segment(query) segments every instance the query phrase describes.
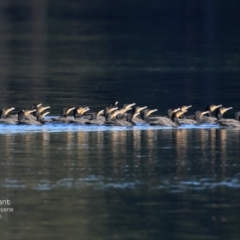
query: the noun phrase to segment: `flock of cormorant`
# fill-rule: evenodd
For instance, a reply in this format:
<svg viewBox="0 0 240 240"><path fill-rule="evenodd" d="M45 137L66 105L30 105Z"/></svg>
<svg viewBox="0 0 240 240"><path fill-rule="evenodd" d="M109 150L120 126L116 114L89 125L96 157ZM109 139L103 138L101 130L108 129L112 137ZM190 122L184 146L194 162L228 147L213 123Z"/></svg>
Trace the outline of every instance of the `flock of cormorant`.
<svg viewBox="0 0 240 240"><path fill-rule="evenodd" d="M192 107L191 105L173 109L169 109L167 112L167 116L149 116L159 110L155 109L148 109L147 106L139 107L135 103L129 104L125 104L121 107L118 106L118 102L112 102L106 107L100 111L90 112L90 107L67 107L62 110L60 117L44 118L49 112L44 111L50 108L50 106L43 106L41 103L32 105L29 109L20 111L14 115L10 115L10 112L15 109L14 107L1 109L0 114L0 123L7 124L16 124L39 125L47 123L74 123L76 124L116 126L132 126L138 124L146 124L154 126L167 126L176 127L185 124L197 124L212 123L228 127L236 127L240 128L240 112L235 113L235 119L227 119L223 118L223 114L233 108L231 107L226 108L221 105L211 105L206 108L206 111L196 111L194 115L187 115L188 109ZM73 112L73 116L69 115Z"/></svg>

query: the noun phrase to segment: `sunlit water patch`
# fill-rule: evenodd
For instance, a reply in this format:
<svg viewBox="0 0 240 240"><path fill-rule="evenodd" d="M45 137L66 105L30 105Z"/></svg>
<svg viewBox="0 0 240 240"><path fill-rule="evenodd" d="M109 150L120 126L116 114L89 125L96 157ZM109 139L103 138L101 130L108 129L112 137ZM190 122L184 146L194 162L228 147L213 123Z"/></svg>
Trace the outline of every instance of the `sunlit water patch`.
<svg viewBox="0 0 240 240"><path fill-rule="evenodd" d="M196 124L197 125L191 124L187 125L187 124L179 126L180 127L160 126L151 126L147 124L142 124L131 126L121 126L89 125L83 125L70 123L64 124L48 123L40 126L36 125L9 125L1 124L0 127L0 134L18 133L41 132L61 132L90 131L121 131L144 130L148 130L171 129L208 129L219 128L219 125L215 124L204 124L200 125Z"/></svg>
<svg viewBox="0 0 240 240"><path fill-rule="evenodd" d="M223 188L238 189L240 188L240 181L238 177L235 177L231 179L230 178L222 180L216 181L213 179L203 178L205 179L194 180L194 179L186 181L174 181L170 183L167 179L167 181L164 181L157 187L152 188L155 190L159 189L160 190L168 190L169 192L174 193L185 192L194 190L197 191L205 191L209 189Z"/></svg>
<svg viewBox="0 0 240 240"><path fill-rule="evenodd" d="M43 179L38 182L31 184L27 183L23 180L19 181L16 179L5 179L1 182L0 186L3 188L18 189L23 188L32 189L40 191L45 191L52 190L58 188L65 188L82 189L90 187L96 190L106 190L110 188L117 189L135 189L142 188L147 189L150 191L159 191L163 190L171 193L175 193L191 191L193 190L198 191L205 191L211 189L223 188L236 189L240 189L240 179L237 177L216 181L213 179L207 179L207 178L196 180L180 181L165 179L160 180L160 183L152 186L149 186L148 182L137 180L133 181L126 179L116 180L111 178L107 179L102 178L104 177L91 175L83 178L64 178L57 181L51 181L47 179Z"/></svg>

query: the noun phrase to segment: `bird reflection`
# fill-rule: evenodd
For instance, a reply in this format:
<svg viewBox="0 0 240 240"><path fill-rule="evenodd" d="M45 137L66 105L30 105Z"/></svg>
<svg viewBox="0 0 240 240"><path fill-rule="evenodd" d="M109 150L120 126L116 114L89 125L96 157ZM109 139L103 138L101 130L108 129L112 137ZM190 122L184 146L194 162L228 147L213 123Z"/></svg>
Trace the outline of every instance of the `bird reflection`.
<svg viewBox="0 0 240 240"><path fill-rule="evenodd" d="M221 167L222 175L222 179L225 179L226 175L225 174L226 168L225 170L226 166L226 157L227 153L226 155L227 141L227 133L226 129L221 129L220 133L219 131L220 143L220 153L221 151L220 157Z"/></svg>
<svg viewBox="0 0 240 240"><path fill-rule="evenodd" d="M45 131L38 133L25 133L17 136L9 134L1 136L0 140L2 148L2 155L8 162L18 153L19 158L23 157L25 159L24 164L28 164L30 160L35 164L38 159L37 166L43 169L47 175L51 172L48 168L51 166L48 164L56 159L61 159L60 163L67 166L68 172L68 177L94 175L107 177L117 179L124 179L128 177L138 180L148 179L150 184L152 180L157 181L161 178L168 179L172 176L176 176L178 180L195 178L200 181L202 177L212 179L218 177L223 180L227 178L229 174L226 169L231 153L229 149L233 143L237 145L240 141L239 131L232 131L225 129L197 129L193 130L185 129L176 129L154 130L149 129L144 131L139 130L129 131L94 131L90 132L84 131L79 131L75 132L71 131L55 135ZM49 150L54 148L58 150L54 151ZM79 174L79 169L82 169Z"/></svg>
<svg viewBox="0 0 240 240"><path fill-rule="evenodd" d="M188 164L187 152L188 148L188 144L187 140L188 132L186 129L182 129L182 130L174 132L176 141L176 145L177 157L176 159L177 163L177 175L179 179L183 178L183 174L184 176L186 173L186 168Z"/></svg>

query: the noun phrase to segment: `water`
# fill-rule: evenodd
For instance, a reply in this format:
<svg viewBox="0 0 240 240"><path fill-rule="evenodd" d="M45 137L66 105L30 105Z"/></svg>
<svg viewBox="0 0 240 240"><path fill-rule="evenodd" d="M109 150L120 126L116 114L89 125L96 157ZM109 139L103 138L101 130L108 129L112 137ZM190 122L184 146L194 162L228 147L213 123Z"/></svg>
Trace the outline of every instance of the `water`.
<svg viewBox="0 0 240 240"><path fill-rule="evenodd" d="M176 107L180 104L193 105L192 111L203 109L210 104L222 104L227 107L231 106L238 111L239 107L237 102L239 85L238 77L239 69L238 21L237 3L225 4L211 0L211 4L173 1L169 3L153 1L152 5L143 1L137 5L123 1L114 6L108 1L97 1L93 4L69 2L64 1L60 4L35 1L18 3L10 3L4 0L1 6L2 11L0 32L2 37L0 41L0 55L1 77L0 86L3 90L0 98L2 106L11 105L19 109L28 107L34 102L42 102L52 106L51 113L55 115L59 114L63 106L82 105L88 106L92 109L100 109L110 101L117 100L122 104L128 102L135 102L140 105L146 105L153 109L157 108L161 114L171 107Z"/></svg>
<svg viewBox="0 0 240 240"><path fill-rule="evenodd" d="M11 200L11 205L14 209L14 213L2 213L1 230L6 235L5 239L41 239L45 238L56 239L76 238L89 239L153 239L160 236L164 239L198 239L197 234L206 239L223 239L227 237L235 240L239 234L238 224L239 218L238 210L240 206L238 201L240 184L239 171L239 149L240 135L239 131L214 128L150 129L142 129L130 129L94 130L57 132L46 131L5 133L0 135L1 147L1 195Z"/></svg>
<svg viewBox="0 0 240 240"><path fill-rule="evenodd" d="M13 212L0 213L0 239L166 239L239 239L239 195L240 181L239 148L240 134L238 129L226 129L213 125L171 127L152 127L144 125L129 127L81 126L72 124L47 124L43 126L0 126L0 173L1 199L10 199ZM165 114L168 108L192 104L189 115L211 104L222 104L226 107L234 107L224 116L231 117L238 111L239 87L239 3L235 1L228 2L220 1L169 1L136 2L122 1L114 4L107 0L86 2L80 1L26 1L16 2L3 0L0 4L0 99L2 107L13 106L17 111L36 103L51 105L51 115L59 115L62 108L68 106L89 106L92 110L104 108L110 101L118 100L120 104L134 102L141 106L158 109L157 114Z"/></svg>

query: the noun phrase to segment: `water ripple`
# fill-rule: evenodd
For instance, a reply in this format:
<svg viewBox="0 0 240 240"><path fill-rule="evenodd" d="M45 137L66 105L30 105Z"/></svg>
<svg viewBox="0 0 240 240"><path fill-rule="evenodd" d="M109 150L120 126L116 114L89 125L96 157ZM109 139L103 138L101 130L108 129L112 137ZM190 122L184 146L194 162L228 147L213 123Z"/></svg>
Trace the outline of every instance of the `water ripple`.
<svg viewBox="0 0 240 240"><path fill-rule="evenodd" d="M215 124L190 125L183 125L178 127L156 126L150 126L146 124L141 124L133 126L108 126L88 125L66 124L53 124L49 123L41 126L33 125L7 125L1 124L0 127L0 134L9 134L20 133L43 132L70 132L83 131L87 132L92 131L120 131L143 130L151 130L172 129L208 129L219 128L219 125Z"/></svg>
<svg viewBox="0 0 240 240"><path fill-rule="evenodd" d="M90 187L96 190L119 189L130 189L147 188L151 191L155 191L164 190L173 193L185 192L194 190L195 191L203 191L211 189L215 189L220 187L223 188L236 189L240 188L240 180L236 177L232 179L226 179L218 182L210 179L191 180L187 181L172 182L168 180L161 180L157 186L151 186L146 182L137 180L135 181L129 181L122 179L121 181L112 179L105 179L102 177L91 175L84 178L80 178L76 179L72 178L64 178L59 180L55 182L50 181L46 179L43 179L36 183L32 184L23 181L19 181L16 179L4 179L0 184L1 188L20 189L24 188L29 189L34 189L38 191L45 191L52 190L58 188L83 188Z"/></svg>

